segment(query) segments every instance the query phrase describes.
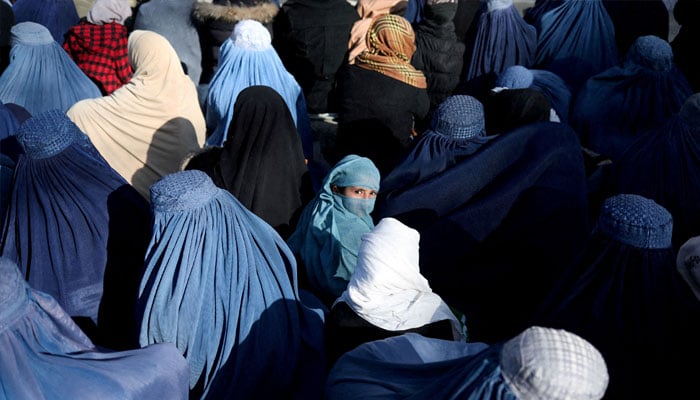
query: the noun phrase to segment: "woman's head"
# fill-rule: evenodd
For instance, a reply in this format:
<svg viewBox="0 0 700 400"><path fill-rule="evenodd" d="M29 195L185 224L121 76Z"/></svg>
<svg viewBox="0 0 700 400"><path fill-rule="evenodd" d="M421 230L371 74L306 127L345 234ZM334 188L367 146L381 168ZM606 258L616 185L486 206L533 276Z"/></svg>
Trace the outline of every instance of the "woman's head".
<svg viewBox="0 0 700 400"><path fill-rule="evenodd" d="M343 206L349 211L361 217L368 216L373 209L378 189L379 191L380 174L376 166L370 159L352 154L345 157L338 162L329 175L328 183L328 187L335 196L338 196Z"/></svg>

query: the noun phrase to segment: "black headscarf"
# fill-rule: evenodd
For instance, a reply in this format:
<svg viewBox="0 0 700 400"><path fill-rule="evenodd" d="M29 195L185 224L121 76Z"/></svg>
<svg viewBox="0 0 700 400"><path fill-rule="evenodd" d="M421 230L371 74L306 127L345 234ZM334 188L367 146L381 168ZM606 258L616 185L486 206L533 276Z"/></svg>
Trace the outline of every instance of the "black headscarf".
<svg viewBox="0 0 700 400"><path fill-rule="evenodd" d="M234 105L234 116L229 127L227 139L221 148L211 148L195 156L188 164L186 169L200 169L207 173L218 187L227 189L247 208L272 226L285 238L292 232L299 212L303 206L312 196L307 169L300 139L290 112L281 96L272 88L265 86L251 86L241 92Z"/></svg>

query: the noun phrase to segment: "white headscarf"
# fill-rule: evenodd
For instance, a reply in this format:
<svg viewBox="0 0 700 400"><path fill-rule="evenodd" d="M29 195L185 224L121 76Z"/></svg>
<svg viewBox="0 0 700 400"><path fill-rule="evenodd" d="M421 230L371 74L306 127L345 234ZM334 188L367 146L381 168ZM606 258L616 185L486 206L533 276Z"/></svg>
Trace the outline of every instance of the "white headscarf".
<svg viewBox="0 0 700 400"><path fill-rule="evenodd" d="M78 102L68 110L67 114L90 138L93 143L110 165L148 199L150 185L163 176L180 170L185 157L204 146L206 131L204 117L199 105L196 88L191 80L184 72L174 49L164 37L152 31L134 30L129 37L128 48L130 62L134 68L134 74L131 80L108 96Z"/></svg>
<svg viewBox="0 0 700 400"><path fill-rule="evenodd" d="M455 338L459 338L459 322L448 306L437 294L433 293L427 280L419 273L419 232L392 218L383 218L371 232L363 235L359 250L357 264L346 289L337 301L343 301L361 317L374 325L387 330L395 331L415 328L442 320L451 320Z"/></svg>

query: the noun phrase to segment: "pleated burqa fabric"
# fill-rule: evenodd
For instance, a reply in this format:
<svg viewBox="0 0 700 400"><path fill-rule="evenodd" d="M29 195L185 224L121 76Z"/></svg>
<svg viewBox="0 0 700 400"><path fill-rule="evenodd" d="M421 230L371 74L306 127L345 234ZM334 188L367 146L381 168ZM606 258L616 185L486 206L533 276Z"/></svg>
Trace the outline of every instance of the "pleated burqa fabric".
<svg viewBox="0 0 700 400"><path fill-rule="evenodd" d="M476 22L475 38L468 40L464 66L466 73L464 80L469 81L491 73L498 74L508 67L514 65L523 65L529 67L535 62L535 56L537 48L537 33L536 28L526 22L515 7L512 0L489 0L482 5L482 11Z"/></svg>
<svg viewBox="0 0 700 400"><path fill-rule="evenodd" d="M700 94L694 94L685 102L680 111L672 116L668 121L657 128L649 131L639 137L628 149L619 160L612 165L612 174L609 191L613 193L631 193L640 195L653 200L668 210L674 218L673 240L674 248L678 249L683 243L692 237L700 235L700 191L698 187L700 180Z"/></svg>
<svg viewBox="0 0 700 400"><path fill-rule="evenodd" d="M17 263L31 286L54 297L70 316L90 320L99 327L98 342L112 348L135 347L136 341L133 308L149 236L149 209L146 200L105 162L83 132L62 112L55 110L34 116L23 123L16 135L25 152L17 162L2 240L2 255Z"/></svg>
<svg viewBox="0 0 700 400"><path fill-rule="evenodd" d="M299 300L295 257L281 238L269 225L249 211L228 191L218 188L204 172L194 170L175 173L163 178L152 186L153 234L145 262L145 275L141 283L137 315L141 322L140 345L167 342L174 343L187 360L190 368L190 398L304 398L320 398L321 383L325 380L325 361L322 317Z"/></svg>
<svg viewBox="0 0 700 400"><path fill-rule="evenodd" d="M13 7L13 11L16 23L27 22L32 22L40 24L48 28L55 41L62 45L64 41L64 36L70 27L78 24L80 19L74 1L70 0L19 0L14 2Z"/></svg>
<svg viewBox="0 0 700 400"><path fill-rule="evenodd" d="M260 22L253 20L245 20L237 23L231 35L221 46L218 68L209 86L205 105L208 135L207 144L213 146L222 146L227 140L230 125L235 113L234 105L240 92L249 86L269 86L281 95L290 112L302 142L305 157L309 160L313 159L312 136L304 95L294 76L288 72L271 43L270 32Z"/></svg>
<svg viewBox="0 0 700 400"><path fill-rule="evenodd" d="M285 239L293 232L299 215L307 201L313 196L300 140L289 112L281 96L272 88L265 86L252 86L243 90L237 98L234 108L235 115L229 127L229 135L223 147L208 147L188 161L185 169L198 169L207 173L218 187L224 188L234 195L244 206L269 224Z"/></svg>
<svg viewBox="0 0 700 400"><path fill-rule="evenodd" d="M588 78L613 66L618 62L618 50L616 45L614 25L601 0L565 0L558 5L543 13L538 20L532 22L537 29L538 40L535 63L535 67L550 70L561 76L570 86L574 95ZM544 0L550 3L557 0Z"/></svg>
<svg viewBox="0 0 700 400"><path fill-rule="evenodd" d="M128 49L130 62L135 71L131 80L108 96L79 102L69 109L67 114L90 138L95 146L115 170L137 189L144 197L148 198L150 185L162 176L181 170L184 159L204 145L206 131L203 113L199 105L197 91L191 79L184 73L177 54L166 38L157 33L143 30L135 30L129 35Z"/></svg>
<svg viewBox="0 0 700 400"><path fill-rule="evenodd" d="M616 161L643 131L656 128L677 112L693 92L687 80L674 63L672 49L667 41L655 36L642 36L635 41L624 60L617 65L604 71L588 80L574 99L570 122L579 135L582 145Z"/></svg>
<svg viewBox="0 0 700 400"><path fill-rule="evenodd" d="M521 127L483 143L471 153L412 184L396 189L377 202L375 218L393 217L418 230L421 236L420 248L421 272L430 282L432 288L450 305L465 314L472 340L491 342L511 337L526 327L527 318L546 295L563 268L583 250L583 241L588 235L588 206L584 166L579 143L573 130L564 123L540 122Z"/></svg>
<svg viewBox="0 0 700 400"><path fill-rule="evenodd" d="M564 330L533 326L507 341L491 345L480 342L456 342L430 338L411 333L363 344L345 354L331 369L326 387L326 398L330 400L358 398L387 399L437 399L498 400L533 399L566 400L594 400L602 398L608 383L608 376L604 359L596 348L580 337Z"/></svg>
<svg viewBox="0 0 700 400"><path fill-rule="evenodd" d="M60 45L54 40L46 27L34 22L22 22L12 26L12 47L10 53L10 64L0 76L0 100L4 103L14 103L20 105L33 115L54 109L58 109L64 112L80 100L100 97L101 93L98 87L75 63Z"/></svg>
<svg viewBox="0 0 700 400"><path fill-rule="evenodd" d="M608 366L610 381L606 398L613 399L640 398L682 398L693 389L697 368L686 367L685 360L697 359L700 349L697 344L700 304L676 270L676 253L672 246L673 218L667 210L652 200L635 194L617 194L605 199L595 226L587 242L585 252L579 260L566 269L535 317L533 323L565 329L588 340L603 354Z"/></svg>
<svg viewBox="0 0 700 400"><path fill-rule="evenodd" d="M157 344L134 350L115 352L97 348L71 319L53 297L31 287L23 278L16 264L3 256L0 260L0 347L3 355L0 359L0 398L16 400L52 399L65 400L94 398L122 400L129 399L187 399L187 363L171 343Z"/></svg>
<svg viewBox="0 0 700 400"><path fill-rule="evenodd" d="M23 151L16 139L15 134L19 127L20 122L10 109L0 101L0 229L4 224L7 207L9 203L15 164L20 155Z"/></svg>

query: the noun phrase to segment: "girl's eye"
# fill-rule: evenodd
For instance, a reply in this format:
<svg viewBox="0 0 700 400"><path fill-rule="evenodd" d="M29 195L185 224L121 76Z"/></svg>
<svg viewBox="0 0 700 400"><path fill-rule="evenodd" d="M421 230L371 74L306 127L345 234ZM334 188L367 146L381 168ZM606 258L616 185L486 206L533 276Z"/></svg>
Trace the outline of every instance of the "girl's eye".
<svg viewBox="0 0 700 400"><path fill-rule="evenodd" d="M371 191L370 194L370 196L376 196L377 194L377 192L375 191Z"/></svg>
<svg viewBox="0 0 700 400"><path fill-rule="evenodd" d="M364 192L365 191L361 189L357 189L356 191L355 189L355 194L362 195Z"/></svg>

